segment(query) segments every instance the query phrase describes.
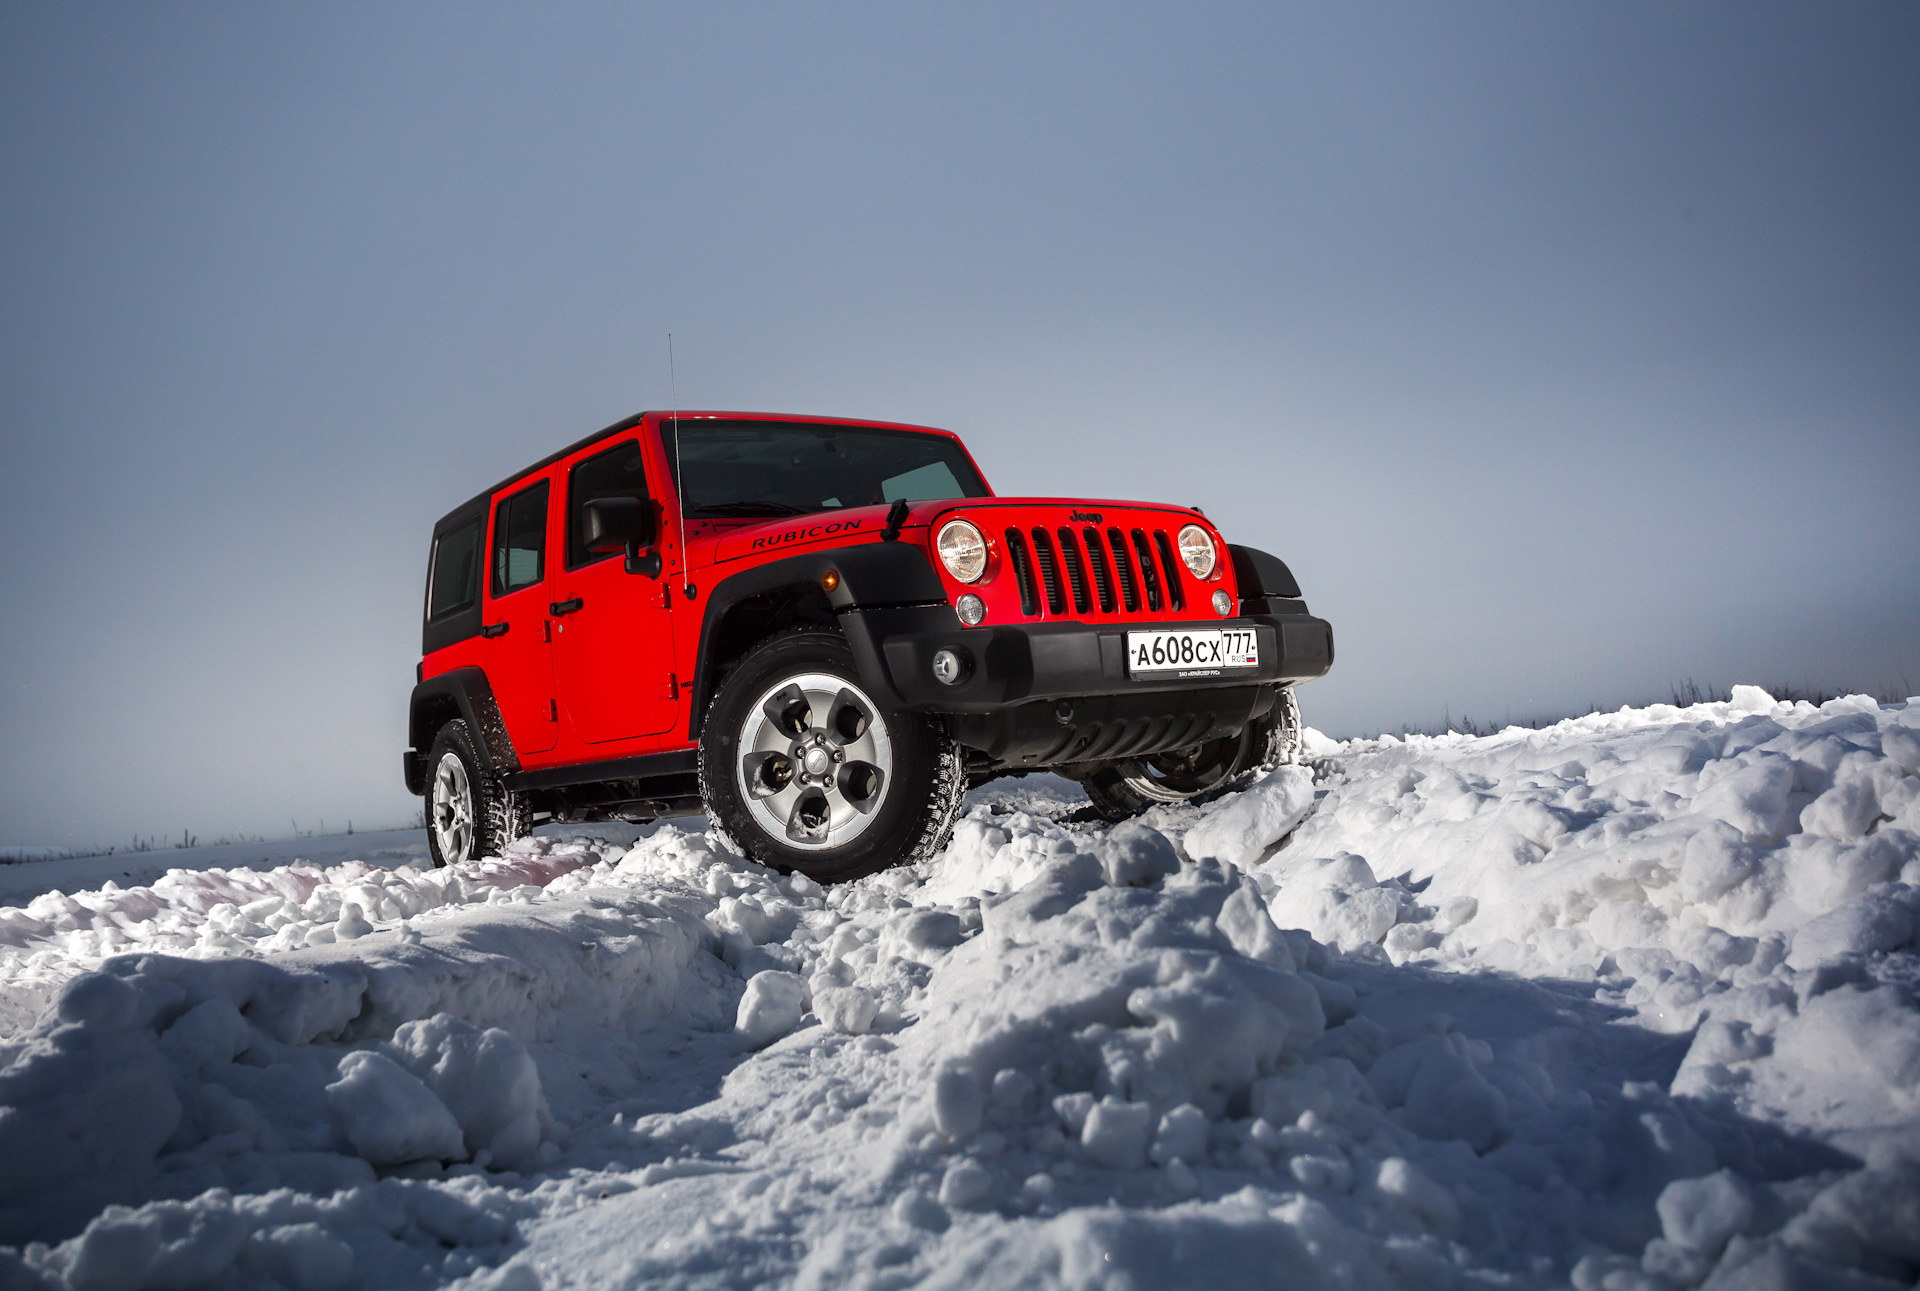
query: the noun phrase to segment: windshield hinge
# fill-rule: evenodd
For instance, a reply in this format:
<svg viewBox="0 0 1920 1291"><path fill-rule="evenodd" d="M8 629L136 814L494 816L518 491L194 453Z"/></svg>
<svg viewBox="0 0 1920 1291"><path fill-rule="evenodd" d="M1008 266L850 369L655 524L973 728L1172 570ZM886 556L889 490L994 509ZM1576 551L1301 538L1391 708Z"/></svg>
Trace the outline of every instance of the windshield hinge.
<svg viewBox="0 0 1920 1291"><path fill-rule="evenodd" d="M888 512L885 527L880 536L882 542L897 542L901 529L909 515L910 505L905 498L894 501Z"/></svg>

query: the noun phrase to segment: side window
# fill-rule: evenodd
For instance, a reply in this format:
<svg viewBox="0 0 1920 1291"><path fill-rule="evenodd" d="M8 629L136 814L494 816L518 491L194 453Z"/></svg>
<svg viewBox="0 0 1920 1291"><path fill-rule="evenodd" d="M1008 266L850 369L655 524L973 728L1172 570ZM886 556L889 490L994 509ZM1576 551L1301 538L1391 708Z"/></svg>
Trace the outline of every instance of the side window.
<svg viewBox="0 0 1920 1291"><path fill-rule="evenodd" d="M567 566L569 570L607 558L611 553L596 555L587 552L584 543L584 506L590 500L613 497L648 498L641 443L636 438L574 465L570 473L568 490Z"/></svg>
<svg viewBox="0 0 1920 1291"><path fill-rule="evenodd" d="M478 550L480 543L480 519L475 519L444 534L435 541L429 577L428 621L437 620L472 607L477 597Z"/></svg>
<svg viewBox="0 0 1920 1291"><path fill-rule="evenodd" d="M549 485L545 480L497 504L495 513L491 584L491 595L496 598L541 582L544 576L544 550L548 507Z"/></svg>

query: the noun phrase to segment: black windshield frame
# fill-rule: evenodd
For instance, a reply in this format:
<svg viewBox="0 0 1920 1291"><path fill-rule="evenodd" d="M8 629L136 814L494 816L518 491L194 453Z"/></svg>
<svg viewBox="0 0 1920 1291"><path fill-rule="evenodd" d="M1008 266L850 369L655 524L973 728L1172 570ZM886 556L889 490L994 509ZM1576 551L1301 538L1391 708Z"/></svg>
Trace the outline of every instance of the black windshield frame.
<svg viewBox="0 0 1920 1291"><path fill-rule="evenodd" d="M787 516L893 502L988 497L992 494L959 441L944 435L833 422L766 421L751 419L681 418L678 453L674 420L662 417L659 427L664 453L677 490L683 467L689 481L680 498L688 519L731 519Z"/></svg>

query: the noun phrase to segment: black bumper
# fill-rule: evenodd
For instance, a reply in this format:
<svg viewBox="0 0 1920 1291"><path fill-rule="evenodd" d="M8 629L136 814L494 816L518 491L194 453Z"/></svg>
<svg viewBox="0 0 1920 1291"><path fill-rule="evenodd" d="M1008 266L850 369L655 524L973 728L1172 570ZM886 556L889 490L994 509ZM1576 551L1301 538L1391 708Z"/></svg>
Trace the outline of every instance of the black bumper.
<svg viewBox="0 0 1920 1291"><path fill-rule="evenodd" d="M1330 624L1305 613L1251 614L1229 620L1117 625L1068 623L964 628L948 605L847 611L840 618L864 677L892 692L890 698L908 709L947 714L954 738L1003 766L1061 766L1145 755L1186 747L1232 733L1270 710L1278 687L1324 675L1334 659ZM1125 637L1129 628L1251 628L1259 642L1259 667L1213 671L1197 669L1132 676L1127 665ZM957 684L944 684L933 675L932 658L941 649L952 649L962 660L966 673Z"/></svg>
<svg viewBox="0 0 1920 1291"><path fill-rule="evenodd" d="M1308 614L1262 615L1180 623L1096 624L1062 623L964 628L948 605L846 612L841 622L867 677L884 677L898 702L911 709L956 713L992 711L1022 701L1238 688L1287 684L1324 676L1334 659L1330 624ZM1128 674L1125 640L1128 629L1252 629L1259 641L1258 668ZM933 675L933 655L944 648L959 654L967 673L956 685L943 684Z"/></svg>

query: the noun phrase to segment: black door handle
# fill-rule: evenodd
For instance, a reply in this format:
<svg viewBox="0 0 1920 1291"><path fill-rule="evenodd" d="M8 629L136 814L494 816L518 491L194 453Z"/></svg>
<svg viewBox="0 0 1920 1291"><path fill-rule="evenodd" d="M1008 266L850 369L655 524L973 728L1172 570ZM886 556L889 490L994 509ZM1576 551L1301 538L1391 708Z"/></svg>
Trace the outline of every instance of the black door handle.
<svg viewBox="0 0 1920 1291"><path fill-rule="evenodd" d="M480 629L481 635L485 638L495 638L505 635L510 627L510 622L502 622L495 624L483 624Z"/></svg>
<svg viewBox="0 0 1920 1291"><path fill-rule="evenodd" d="M557 617L572 613L581 609L584 603L583 598L575 597L567 600L551 603L549 607L549 613Z"/></svg>

